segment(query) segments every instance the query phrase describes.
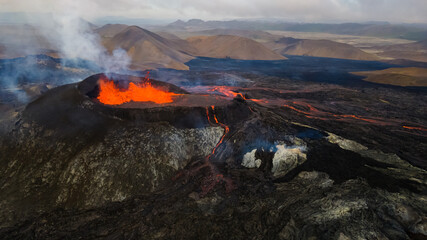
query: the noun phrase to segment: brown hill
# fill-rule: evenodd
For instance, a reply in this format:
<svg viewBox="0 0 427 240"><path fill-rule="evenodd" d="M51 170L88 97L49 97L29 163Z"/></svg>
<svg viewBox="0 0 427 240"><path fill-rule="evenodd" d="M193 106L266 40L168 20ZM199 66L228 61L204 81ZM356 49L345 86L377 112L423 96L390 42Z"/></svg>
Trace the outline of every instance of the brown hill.
<svg viewBox="0 0 427 240"><path fill-rule="evenodd" d="M192 59L193 57L181 51L180 50L180 45L164 38L156 34L136 26L130 26L125 29L113 37L108 39L104 39L103 43L107 50L110 52L117 48L121 48L125 50L132 59L131 69L167 68L171 68L183 70L187 70L189 68L184 63Z"/></svg>
<svg viewBox="0 0 427 240"><path fill-rule="evenodd" d="M194 55L199 56L217 58L229 58L247 60L282 60L287 58L276 53L275 53L261 44L253 40L246 38L237 36L225 35L221 35L217 36L203 36L191 37L186 40L194 47L196 51L191 53Z"/></svg>
<svg viewBox="0 0 427 240"><path fill-rule="evenodd" d="M362 72L355 72L352 74L367 77L363 80L377 83L388 84L402 86L420 86L427 87L427 68L407 67L409 68L391 68L383 70Z"/></svg>
<svg viewBox="0 0 427 240"><path fill-rule="evenodd" d="M379 58L374 55L365 52L355 47L348 44L340 43L328 40L312 40L302 39L286 38L282 38L277 41L264 44L274 51L281 54L296 55L310 56L319 57L338 58L342 59L363 60L378 60Z"/></svg>

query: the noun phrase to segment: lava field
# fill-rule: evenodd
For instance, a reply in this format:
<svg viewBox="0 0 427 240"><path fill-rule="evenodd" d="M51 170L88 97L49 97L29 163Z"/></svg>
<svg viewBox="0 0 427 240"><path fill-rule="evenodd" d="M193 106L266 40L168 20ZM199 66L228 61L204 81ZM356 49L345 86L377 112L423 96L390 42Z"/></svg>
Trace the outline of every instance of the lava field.
<svg viewBox="0 0 427 240"><path fill-rule="evenodd" d="M0 175L0 239L48 238L61 239L93 238L128 239L346 239L425 239L427 204L427 112L425 91L371 84L360 86L310 81L297 81L284 77L230 70L225 77L233 76L234 84L219 84L224 74L213 71L167 72L157 71L146 77L112 74L96 74L76 83L60 86L47 91L26 106L10 120L10 134L0 140Z"/></svg>

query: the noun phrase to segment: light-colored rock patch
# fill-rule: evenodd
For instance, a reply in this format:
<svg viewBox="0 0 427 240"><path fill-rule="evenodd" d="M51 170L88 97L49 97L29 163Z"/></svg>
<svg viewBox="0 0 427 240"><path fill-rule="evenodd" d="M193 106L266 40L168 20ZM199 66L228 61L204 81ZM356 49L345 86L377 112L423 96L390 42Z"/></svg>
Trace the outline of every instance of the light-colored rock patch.
<svg viewBox="0 0 427 240"><path fill-rule="evenodd" d="M256 159L255 154L257 149L253 149L253 150L247 153L243 156L243 160L241 164L243 166L247 168L258 168L260 167L262 162L261 159Z"/></svg>
<svg viewBox="0 0 427 240"><path fill-rule="evenodd" d="M280 177L286 175L289 171L293 169L307 160L306 151L306 146L287 146L284 144L281 145L276 145L277 150L274 156L272 163L272 168L271 170L275 178L276 177Z"/></svg>

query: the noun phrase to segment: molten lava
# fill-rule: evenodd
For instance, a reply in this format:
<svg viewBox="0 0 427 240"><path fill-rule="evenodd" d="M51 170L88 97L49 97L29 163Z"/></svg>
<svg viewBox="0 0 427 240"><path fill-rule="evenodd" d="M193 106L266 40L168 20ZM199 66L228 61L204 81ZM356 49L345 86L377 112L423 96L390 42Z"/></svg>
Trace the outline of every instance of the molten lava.
<svg viewBox="0 0 427 240"><path fill-rule="evenodd" d="M115 85L114 81L105 78L99 79L99 86L100 90L99 95L97 98L101 103L111 105L118 105L129 102L153 102L157 104L160 104L173 102L173 97L180 95L175 93L162 90L153 87L147 78L143 83L136 84L130 81L127 89L121 89Z"/></svg>

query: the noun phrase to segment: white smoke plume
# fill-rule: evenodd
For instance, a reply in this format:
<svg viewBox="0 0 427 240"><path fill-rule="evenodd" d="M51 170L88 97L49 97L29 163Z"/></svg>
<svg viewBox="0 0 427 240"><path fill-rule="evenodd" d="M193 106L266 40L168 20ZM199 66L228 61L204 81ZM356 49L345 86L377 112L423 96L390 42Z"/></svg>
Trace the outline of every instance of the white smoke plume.
<svg viewBox="0 0 427 240"><path fill-rule="evenodd" d="M24 14L23 24L2 26L6 31L0 33L0 47L7 58L17 60L1 60L0 69L0 101L4 100L3 96L13 94L19 102L24 103L30 100L23 88L32 84L49 84L56 86L79 81L96 72L115 73L127 72L130 64L130 59L124 50L119 49L109 52L102 46L100 37L94 31L95 26L84 20L84 8L96 10L90 3L84 3L80 1L66 0L57 1L45 0L22 1L18 0L21 5L32 9L32 13ZM29 55L45 54L61 58L59 60L44 56L29 56ZM46 6L47 1L51 3ZM6 90L7 95L3 94Z"/></svg>
<svg viewBox="0 0 427 240"><path fill-rule="evenodd" d="M45 18L40 18L32 21L36 28L38 28L41 34L47 39L54 49L58 50L61 58L68 59L83 59L91 61L95 63L106 72L115 72L126 71L130 63L130 59L125 51L121 49L116 49L110 55L102 45L99 36L94 32L90 23L82 19L77 12L67 11L66 12L54 13Z"/></svg>

